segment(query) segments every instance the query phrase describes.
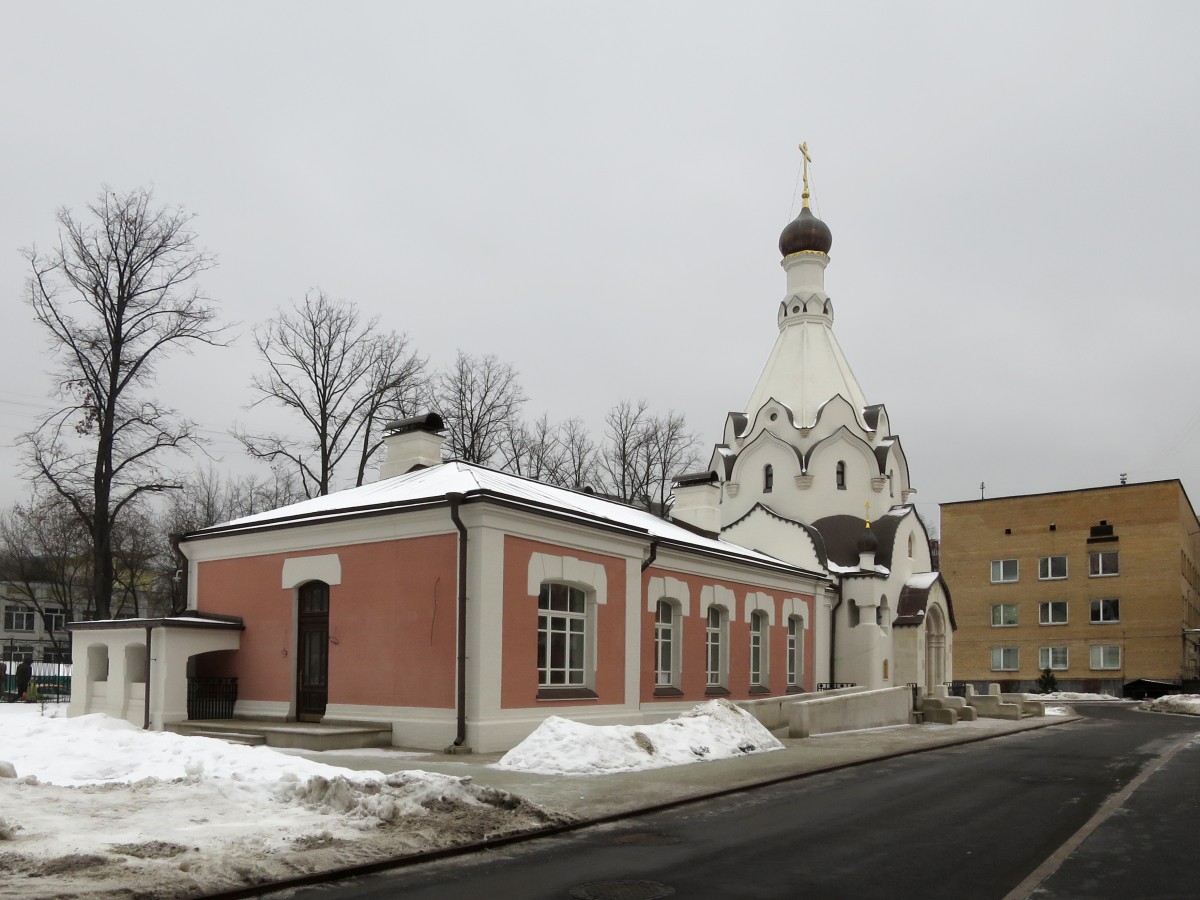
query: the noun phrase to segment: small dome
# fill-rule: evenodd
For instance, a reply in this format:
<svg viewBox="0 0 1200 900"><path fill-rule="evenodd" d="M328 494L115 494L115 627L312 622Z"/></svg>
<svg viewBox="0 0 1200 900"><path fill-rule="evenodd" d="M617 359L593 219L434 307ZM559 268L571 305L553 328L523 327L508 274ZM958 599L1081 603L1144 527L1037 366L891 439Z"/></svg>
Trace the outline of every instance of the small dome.
<svg viewBox="0 0 1200 900"><path fill-rule="evenodd" d="M876 554L878 547L878 541L873 531L867 525L864 529L858 540L857 547L859 553L867 553Z"/></svg>
<svg viewBox="0 0 1200 900"><path fill-rule="evenodd" d="M809 207L805 206L797 217L783 229L779 241L779 250L784 257L799 252L816 252L828 254L832 243L831 231L826 224L814 215Z"/></svg>

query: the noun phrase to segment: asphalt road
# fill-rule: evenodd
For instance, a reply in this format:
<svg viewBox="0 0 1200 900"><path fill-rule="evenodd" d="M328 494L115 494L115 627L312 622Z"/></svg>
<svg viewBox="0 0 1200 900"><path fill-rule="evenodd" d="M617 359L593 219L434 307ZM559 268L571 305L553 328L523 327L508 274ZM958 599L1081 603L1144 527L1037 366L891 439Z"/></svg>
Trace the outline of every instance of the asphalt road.
<svg viewBox="0 0 1200 900"><path fill-rule="evenodd" d="M662 896L705 898L997 898L1033 896L1040 898L1191 898L1200 894L1191 871L1200 788L1200 743L1188 743L1200 730L1200 720L1100 705L1077 708L1084 721L866 765L498 849L291 892L289 896L308 898L582 898L634 900Z"/></svg>

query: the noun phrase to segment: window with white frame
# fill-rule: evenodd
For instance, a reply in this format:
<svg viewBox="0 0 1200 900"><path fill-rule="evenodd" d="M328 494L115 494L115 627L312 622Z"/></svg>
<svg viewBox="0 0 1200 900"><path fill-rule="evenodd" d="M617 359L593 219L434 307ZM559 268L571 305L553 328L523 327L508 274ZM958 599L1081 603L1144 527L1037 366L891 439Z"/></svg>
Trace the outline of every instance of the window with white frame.
<svg viewBox="0 0 1200 900"><path fill-rule="evenodd" d="M799 616L791 616L788 620L787 653L787 687L797 687L801 686L804 670L804 622Z"/></svg>
<svg viewBox="0 0 1200 900"><path fill-rule="evenodd" d="M655 628L655 687L671 687L678 688L679 684L677 627L679 620L677 608L673 601L661 598L656 605Z"/></svg>
<svg viewBox="0 0 1200 900"><path fill-rule="evenodd" d="M1096 624L1116 623L1120 621L1120 603L1118 598L1104 598L1090 601L1090 622Z"/></svg>
<svg viewBox="0 0 1200 900"><path fill-rule="evenodd" d="M1047 669L1054 670L1068 670L1068 649L1065 645L1056 647L1042 647L1039 651L1039 669L1043 671Z"/></svg>
<svg viewBox="0 0 1200 900"><path fill-rule="evenodd" d="M991 623L993 627L1009 627L1018 625L1018 605L1014 603L1006 604L995 604L991 606Z"/></svg>
<svg viewBox="0 0 1200 900"><path fill-rule="evenodd" d="M6 605L4 611L4 630L9 631L26 631L31 632L35 630L35 613L21 606L13 605Z"/></svg>
<svg viewBox="0 0 1200 900"><path fill-rule="evenodd" d="M1119 556L1118 551L1097 551L1089 553L1089 573L1090 577L1114 576L1119 574Z"/></svg>
<svg viewBox="0 0 1200 900"><path fill-rule="evenodd" d="M1041 602L1039 606L1039 625L1064 625L1068 623L1068 613L1067 600Z"/></svg>
<svg viewBox="0 0 1200 900"><path fill-rule="evenodd" d="M707 613L706 624L706 682L709 687L719 687L724 685L725 680L727 614L723 608L716 606L710 606Z"/></svg>
<svg viewBox="0 0 1200 900"><path fill-rule="evenodd" d="M539 686L549 688L583 687L586 683L587 623L587 598L583 590L566 584L548 582L542 584L539 594L538 647Z"/></svg>
<svg viewBox="0 0 1200 900"><path fill-rule="evenodd" d="M760 610L751 613L750 628L750 686L759 688L767 683L767 676L769 649L769 625L766 613Z"/></svg>
<svg viewBox="0 0 1200 900"><path fill-rule="evenodd" d="M1067 559L1066 555L1039 557L1039 580L1055 580L1067 578L1068 572Z"/></svg>
<svg viewBox="0 0 1200 900"><path fill-rule="evenodd" d="M1006 583L1018 581L1019 571L1018 559L1002 559L991 561L991 583Z"/></svg>
<svg viewBox="0 0 1200 900"><path fill-rule="evenodd" d="M66 624L66 614L62 609L56 608L51 608L46 610L46 615L45 619L47 628L51 632L60 632L65 630Z"/></svg>
<svg viewBox="0 0 1200 900"><path fill-rule="evenodd" d="M1099 645L1090 647L1090 668L1094 670L1110 670L1121 669L1121 649L1119 645Z"/></svg>
<svg viewBox="0 0 1200 900"><path fill-rule="evenodd" d="M32 645L13 645L5 644L2 649L2 659L10 663L33 662L34 648ZM14 670L10 667L9 673L14 675Z"/></svg>
<svg viewBox="0 0 1200 900"><path fill-rule="evenodd" d="M995 647L991 649L991 670L996 671L1016 671L1019 667L1019 650L1015 647Z"/></svg>

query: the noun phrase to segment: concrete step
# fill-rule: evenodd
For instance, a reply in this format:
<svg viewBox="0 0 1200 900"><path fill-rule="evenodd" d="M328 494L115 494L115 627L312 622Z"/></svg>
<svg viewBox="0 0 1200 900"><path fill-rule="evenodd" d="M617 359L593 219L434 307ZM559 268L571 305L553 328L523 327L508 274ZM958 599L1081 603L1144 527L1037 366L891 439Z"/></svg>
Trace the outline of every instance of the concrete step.
<svg viewBox="0 0 1200 900"><path fill-rule="evenodd" d="M282 748L313 750L333 750L388 746L392 744L392 729L390 724L376 722L336 724L235 719L231 720L191 720L167 726L170 731L225 738L226 735L239 735L253 740L253 743Z"/></svg>
<svg viewBox="0 0 1200 900"><path fill-rule="evenodd" d="M267 744L265 735L231 731L220 731L204 729L179 728L174 733L186 736L200 736L218 739L231 743L258 746Z"/></svg>

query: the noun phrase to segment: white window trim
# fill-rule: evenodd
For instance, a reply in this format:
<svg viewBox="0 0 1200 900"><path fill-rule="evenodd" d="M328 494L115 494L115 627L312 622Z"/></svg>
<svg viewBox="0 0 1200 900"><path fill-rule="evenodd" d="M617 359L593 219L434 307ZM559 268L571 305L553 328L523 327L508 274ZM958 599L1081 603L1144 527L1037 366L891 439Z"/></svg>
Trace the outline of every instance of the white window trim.
<svg viewBox="0 0 1200 900"><path fill-rule="evenodd" d="M1015 647L993 647L991 650L991 671L997 671L1012 672L1019 671L1019 648ZM1007 651L1011 651L1014 661L1011 666L1005 666L1004 659ZM996 651L1000 651L1000 663L997 665Z"/></svg>
<svg viewBox="0 0 1200 900"><path fill-rule="evenodd" d="M1048 668L1052 671L1065 671L1069 669L1069 648L1065 646L1039 647L1039 671L1043 671ZM1063 664L1059 665L1053 664L1055 650L1061 650L1064 660Z"/></svg>
<svg viewBox="0 0 1200 900"><path fill-rule="evenodd" d="M1122 667L1122 652L1120 644L1110 644L1108 645L1094 645L1089 648L1089 669L1095 671L1119 671ZM1104 650L1112 649L1116 651L1116 665L1104 665ZM1100 666L1096 664L1097 655L1099 655Z"/></svg>
<svg viewBox="0 0 1200 900"><path fill-rule="evenodd" d="M765 610L758 610L750 614L750 623L749 635L750 639L749 682L751 687L763 687L768 684L770 671L770 633L772 624ZM754 663L755 649L758 653L758 664L757 670ZM756 632L755 628L756 624L760 626Z"/></svg>
<svg viewBox="0 0 1200 900"><path fill-rule="evenodd" d="M804 645L806 626L805 620L799 615L790 615L787 620L788 629L787 640L787 687L799 687L803 685L804 671Z"/></svg>
<svg viewBox="0 0 1200 900"><path fill-rule="evenodd" d="M729 631L730 612L723 607L713 604L705 612L705 667L707 688L728 688ZM714 681L714 672L711 667L712 657L712 648L715 640L717 648L717 668ZM716 611L719 615L718 625L714 628L709 621L711 611Z"/></svg>
<svg viewBox="0 0 1200 900"><path fill-rule="evenodd" d="M578 666L570 665L573 661L570 656L570 630L567 631L567 666L565 670L568 674L578 670L582 679L577 682L552 683L544 680L540 666L538 673L538 689L548 691L590 689L594 687L593 638L595 627L594 605L589 591L583 586L560 581L545 581L544 585L561 585L569 589L579 591L583 596L583 613L575 613L559 610L542 610L540 606L541 585L539 585L538 630L539 641L543 630L542 619L544 615L569 621L583 621L583 642L582 659L578 661ZM550 670L549 647L547 647L546 673Z"/></svg>
<svg viewBox="0 0 1200 900"><path fill-rule="evenodd" d="M1043 601L1039 602L1039 625L1053 627L1063 626L1069 624L1069 608L1068 601L1064 600L1056 600L1052 601ZM1067 614L1062 621L1053 621L1051 616L1048 615L1051 608L1057 604L1061 604Z"/></svg>
<svg viewBox="0 0 1200 900"><path fill-rule="evenodd" d="M1089 551L1088 569L1090 578L1099 578L1116 577L1120 575L1119 551ZM1092 557L1102 558L1103 556L1110 554L1117 557L1117 571L1113 572L1102 572L1092 573L1091 568L1091 561Z"/></svg>
<svg viewBox="0 0 1200 900"><path fill-rule="evenodd" d="M1004 584L1015 583L1019 581L1019 560L1015 558L1000 559L992 560L990 567L991 583L996 584ZM1011 578L1004 578L1004 563L1009 562L1014 563L1015 575ZM1001 576L998 580L995 576L995 567L998 562L1000 565L1000 572Z"/></svg>
<svg viewBox="0 0 1200 900"><path fill-rule="evenodd" d="M1055 554L1039 557L1038 570L1038 579L1043 581L1050 580L1064 580L1068 578L1069 574L1069 562L1067 554ZM1051 572L1052 568L1050 561L1056 559L1062 559L1064 564L1064 575L1042 574L1042 565L1045 561L1047 572Z"/></svg>
<svg viewBox="0 0 1200 900"><path fill-rule="evenodd" d="M1120 598L1110 597L1106 598L1094 598L1089 603L1089 623L1093 625L1104 625L1117 624L1121 622L1120 603ZM1117 618L1097 618L1092 614L1093 609L1103 612L1103 603L1106 601L1112 601L1117 603Z"/></svg>
<svg viewBox="0 0 1200 900"><path fill-rule="evenodd" d="M682 642L681 638L682 614L680 602L673 597L661 597L655 603L654 638L654 688L680 688L681 675ZM660 646L661 634L667 634L671 649L670 669L666 673L668 681L659 680L664 671L660 666L661 659ZM665 626L658 621L658 608L663 602L671 609L671 623Z"/></svg>
<svg viewBox="0 0 1200 900"><path fill-rule="evenodd" d="M990 609L991 623L991 627L996 628L1015 628L1019 626L1019 609L1017 603L1001 603L997 604L992 604ZM998 623L995 622L995 609L1006 607L1011 607L1017 612L1016 621L1009 623L1002 622Z"/></svg>

